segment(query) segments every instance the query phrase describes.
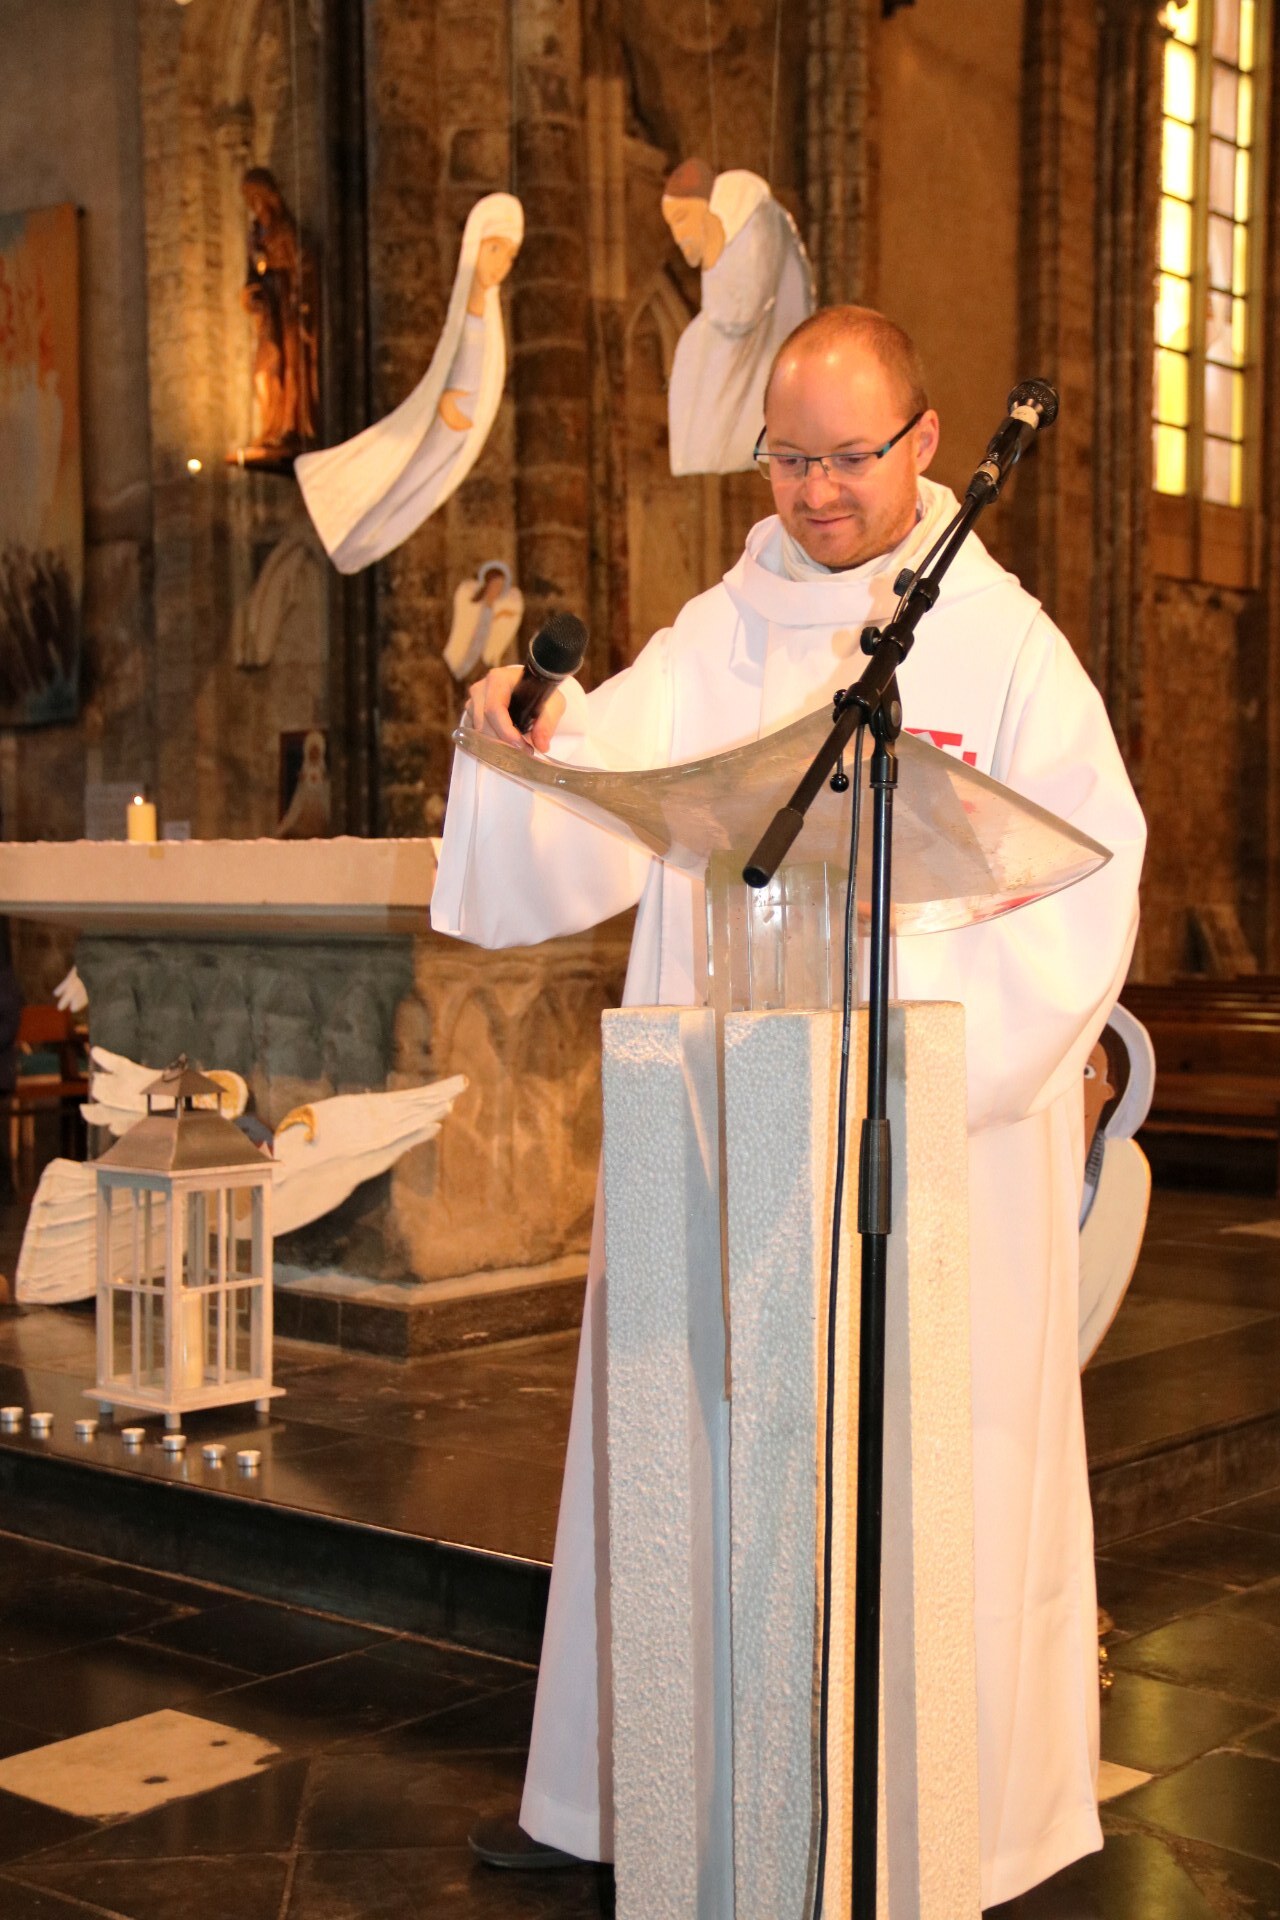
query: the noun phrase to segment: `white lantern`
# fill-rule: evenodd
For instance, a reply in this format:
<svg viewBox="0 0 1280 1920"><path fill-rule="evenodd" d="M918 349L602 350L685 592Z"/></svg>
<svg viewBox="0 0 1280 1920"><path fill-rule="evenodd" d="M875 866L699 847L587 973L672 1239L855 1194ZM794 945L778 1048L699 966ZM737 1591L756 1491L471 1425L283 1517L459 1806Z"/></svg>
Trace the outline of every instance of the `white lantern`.
<svg viewBox="0 0 1280 1920"><path fill-rule="evenodd" d="M97 1387L91 1391L106 1415L115 1405L164 1412L167 1427L176 1428L185 1411L251 1401L261 1413L283 1389L272 1386L272 1240L270 1214L272 1163L219 1111L223 1090L180 1060L146 1089L147 1114L97 1162ZM196 1107L195 1100L210 1097L215 1105Z"/></svg>

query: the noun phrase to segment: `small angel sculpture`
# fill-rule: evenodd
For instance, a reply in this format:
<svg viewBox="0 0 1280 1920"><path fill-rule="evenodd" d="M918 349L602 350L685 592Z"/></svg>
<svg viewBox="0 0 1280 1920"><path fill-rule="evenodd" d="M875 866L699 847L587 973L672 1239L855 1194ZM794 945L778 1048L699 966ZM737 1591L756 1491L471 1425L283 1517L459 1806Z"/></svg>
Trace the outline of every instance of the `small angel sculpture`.
<svg viewBox="0 0 1280 1920"><path fill-rule="evenodd" d="M501 664L516 641L524 608L523 594L512 583L511 569L504 561L484 561L474 577L464 580L454 592L452 625L443 658L456 680L464 682L479 663L487 669Z"/></svg>

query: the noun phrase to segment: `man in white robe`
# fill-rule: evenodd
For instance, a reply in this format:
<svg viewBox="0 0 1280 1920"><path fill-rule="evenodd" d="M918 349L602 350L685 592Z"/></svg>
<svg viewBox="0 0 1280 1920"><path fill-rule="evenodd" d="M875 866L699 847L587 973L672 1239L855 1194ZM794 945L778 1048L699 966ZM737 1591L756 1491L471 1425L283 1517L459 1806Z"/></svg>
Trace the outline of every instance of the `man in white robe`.
<svg viewBox="0 0 1280 1920"><path fill-rule="evenodd" d="M1084 1065L1124 979L1134 941L1144 826L1099 697L1069 645L1034 600L969 537L899 676L907 726L1068 820L1112 849L1112 862L1077 887L984 925L894 941L898 997L959 1000L966 1007L982 1883L984 1906L1007 1900L1102 1844L1096 1804L1098 1707L1092 1531L1076 1349ZM589 766L677 763L748 741L821 707L859 672L861 628L891 615L898 569L922 558L954 510L954 496L923 477L939 438L911 341L882 317L846 307L815 314L781 350L766 400L767 449L794 470L770 469L777 514L754 526L739 562L619 674L587 696L572 681L548 704L525 745ZM640 902L625 996L628 1005L694 1001L694 883L620 839L461 756L456 759L432 914L436 928L495 948L577 931ZM612 1857L607 1535L605 1531L602 1236L598 1210L533 1735L518 1835L503 1863ZM497 669L471 691L472 722L515 742L506 708L518 669Z"/></svg>

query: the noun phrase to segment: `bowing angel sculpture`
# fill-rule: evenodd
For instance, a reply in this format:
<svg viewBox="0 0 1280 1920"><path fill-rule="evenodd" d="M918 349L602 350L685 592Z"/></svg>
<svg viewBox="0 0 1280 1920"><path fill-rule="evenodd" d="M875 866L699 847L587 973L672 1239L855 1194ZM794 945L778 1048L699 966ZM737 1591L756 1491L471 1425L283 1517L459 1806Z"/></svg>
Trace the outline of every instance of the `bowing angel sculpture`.
<svg viewBox="0 0 1280 1920"><path fill-rule="evenodd" d="M394 550L452 495L479 458L498 409L505 380L506 348L499 292L523 241L524 221L521 202L507 193L494 193L479 201L467 219L444 329L429 368L417 387L391 414L340 445L300 456L294 465L305 503L328 554L340 572L353 574Z"/></svg>
<svg viewBox="0 0 1280 1920"><path fill-rule="evenodd" d="M715 174L704 160L691 159L679 165L666 181L661 211L688 265L701 268L702 307L677 342L668 395L670 462L673 475L748 471L763 419L764 388L775 353L792 330L814 310L813 272L795 223L760 176L742 169Z"/></svg>
<svg viewBox="0 0 1280 1920"><path fill-rule="evenodd" d="M269 1142L274 1162L272 1229L277 1236L310 1224L338 1206L363 1182L391 1168L407 1151L434 1138L468 1081L459 1075L435 1083L385 1092L335 1096L294 1110L283 1119ZM45 1168L32 1203L16 1269L15 1290L18 1301L45 1304L93 1297L96 1285L96 1178L93 1164L54 1159ZM145 1100L136 1106L140 1084L154 1083L155 1072L95 1047L90 1101L83 1110L87 1118L120 1136L144 1116ZM215 1071L207 1077L244 1084L240 1076Z"/></svg>

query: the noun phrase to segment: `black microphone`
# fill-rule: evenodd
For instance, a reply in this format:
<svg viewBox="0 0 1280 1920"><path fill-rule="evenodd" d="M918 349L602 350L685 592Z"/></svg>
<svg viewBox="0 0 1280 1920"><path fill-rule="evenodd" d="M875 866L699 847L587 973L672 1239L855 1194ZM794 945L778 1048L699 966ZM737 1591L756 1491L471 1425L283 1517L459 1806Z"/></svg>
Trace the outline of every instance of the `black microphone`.
<svg viewBox="0 0 1280 1920"><path fill-rule="evenodd" d="M554 613L530 643L526 665L513 691L509 708L510 718L518 733L528 735L550 695L562 680L575 674L581 667L588 644L588 632L582 621L570 611L562 610Z"/></svg>
<svg viewBox="0 0 1280 1920"><path fill-rule="evenodd" d="M986 456L975 472L966 490L966 498L988 504L996 498L1004 481L1038 431L1046 429L1054 423L1059 409L1059 395L1046 381L1035 379L1020 383L1010 393L1007 400L1008 416L989 443Z"/></svg>

